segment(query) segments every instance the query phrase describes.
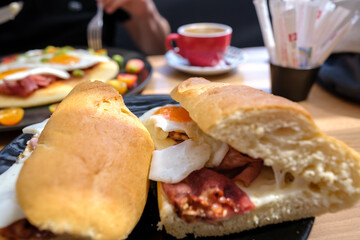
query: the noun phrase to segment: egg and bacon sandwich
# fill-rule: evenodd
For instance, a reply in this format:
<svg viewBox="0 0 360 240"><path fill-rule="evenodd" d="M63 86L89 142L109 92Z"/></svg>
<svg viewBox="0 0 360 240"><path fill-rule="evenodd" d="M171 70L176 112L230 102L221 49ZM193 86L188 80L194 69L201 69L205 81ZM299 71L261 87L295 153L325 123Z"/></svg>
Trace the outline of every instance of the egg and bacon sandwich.
<svg viewBox="0 0 360 240"><path fill-rule="evenodd" d="M353 206L360 196L360 155L342 142L321 132L315 124L308 112L297 103L245 86L211 82L200 78L191 78L181 83L171 93L172 98L179 102L181 106L169 105L150 110L140 118L151 134L156 149L153 154L149 176L151 180L158 181L158 202L161 221L159 226L164 226L166 231L177 238L183 238L188 234L199 236L220 236L271 224L304 218L338 210Z"/></svg>
<svg viewBox="0 0 360 240"><path fill-rule="evenodd" d="M18 54L3 58L0 67L0 108L15 107L32 107L60 101L70 92L75 85L82 81L91 80L97 80L106 81L111 79L118 73L119 69L118 64L105 55L103 55L86 50L69 47L56 47L50 46L44 49L31 50L22 54Z"/></svg>
<svg viewBox="0 0 360 240"><path fill-rule="evenodd" d="M59 105L48 121L26 128L24 132L34 134L23 154L15 164L0 176L1 185L0 192L0 239L107 239L125 239L130 233L140 219L146 202L149 185L148 175L153 148L153 143L148 132L137 117L131 113L124 103L120 94L110 86L99 81L79 83Z"/></svg>

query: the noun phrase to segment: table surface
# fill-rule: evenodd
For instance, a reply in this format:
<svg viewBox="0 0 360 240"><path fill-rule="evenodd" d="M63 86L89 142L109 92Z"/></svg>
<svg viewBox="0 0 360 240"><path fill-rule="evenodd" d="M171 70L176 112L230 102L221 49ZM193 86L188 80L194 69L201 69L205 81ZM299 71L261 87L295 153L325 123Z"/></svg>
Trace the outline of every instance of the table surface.
<svg viewBox="0 0 360 240"><path fill-rule="evenodd" d="M343 141L360 153L360 105L349 102L336 97L322 89L319 85L315 84L311 90L307 100L299 103L308 110L321 130L327 134ZM309 238L311 240L356 240L360 239L360 203L350 209L341 211L337 213L327 214L317 217ZM216 76L207 76L207 80L239 84L244 84L270 92L270 87L268 57L266 50L262 47L243 49L248 60L233 71L229 73ZM188 74L180 72L168 66L163 55L147 57L149 61L152 65L154 70L153 75L151 80L142 93L143 94L168 94L172 88L184 80L192 76ZM16 130L15 132L1 133L0 140L0 150L22 132Z"/></svg>

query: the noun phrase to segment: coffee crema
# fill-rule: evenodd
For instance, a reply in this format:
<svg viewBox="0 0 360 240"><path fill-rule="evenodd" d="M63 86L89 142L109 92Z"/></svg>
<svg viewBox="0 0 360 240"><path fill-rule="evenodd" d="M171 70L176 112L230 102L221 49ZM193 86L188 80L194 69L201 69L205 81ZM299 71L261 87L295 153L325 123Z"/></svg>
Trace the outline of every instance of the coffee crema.
<svg viewBox="0 0 360 240"><path fill-rule="evenodd" d="M227 29L215 27L191 27L193 28L188 28L183 31L186 33L193 33L191 34L198 33L218 33L223 32Z"/></svg>

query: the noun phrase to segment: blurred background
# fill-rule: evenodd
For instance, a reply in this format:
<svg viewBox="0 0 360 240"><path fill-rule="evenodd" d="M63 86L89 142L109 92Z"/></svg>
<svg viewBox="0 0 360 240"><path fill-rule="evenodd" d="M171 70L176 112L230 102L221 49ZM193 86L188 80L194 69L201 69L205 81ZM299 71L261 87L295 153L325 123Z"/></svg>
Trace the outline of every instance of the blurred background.
<svg viewBox="0 0 360 240"><path fill-rule="evenodd" d="M216 0L163 0L154 0L155 3L161 15L167 19L170 25L172 32L176 32L178 27L185 24L200 22L215 22L229 25L233 28L233 32L231 45L242 48L242 47L263 46L263 42L260 28L252 0L241 0L236 1L232 0L224 0L220 1ZM116 29L116 34L114 40L114 46L120 46L123 44L135 50L136 48L119 23Z"/></svg>
<svg viewBox="0 0 360 240"><path fill-rule="evenodd" d="M10 54L16 52L37 48L43 48L49 45L64 46L62 45L86 46L86 27L91 18L95 15L96 9L95 0L58 0L54 1L40 0L24 0L24 7L14 20L9 21L0 25L0 55ZM230 25L233 29L233 36L231 45L239 47L263 46L261 33L254 6L252 0L243 0L239 1L229 0L224 0L220 1L216 0L154 0L159 12L167 19L171 27L171 32L175 32L179 26L190 23L199 22L215 22ZM116 47L139 51L120 23L128 16L122 11L118 10L115 14L110 15L104 14L104 27L103 32L104 46ZM0 0L0 7L8 4L14 0Z"/></svg>

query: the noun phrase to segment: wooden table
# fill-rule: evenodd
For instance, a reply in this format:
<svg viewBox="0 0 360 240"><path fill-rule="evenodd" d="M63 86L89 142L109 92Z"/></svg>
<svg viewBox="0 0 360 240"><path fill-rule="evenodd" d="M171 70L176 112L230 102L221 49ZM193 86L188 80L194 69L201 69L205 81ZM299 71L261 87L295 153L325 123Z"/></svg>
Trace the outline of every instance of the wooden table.
<svg viewBox="0 0 360 240"><path fill-rule="evenodd" d="M312 88L307 100L300 103L311 113L317 125L327 134L335 137L343 141L360 153L360 105L348 102L338 98L328 93L316 84ZM332 214L326 214L316 218L309 239L312 240L356 240L360 239L360 203L351 209ZM239 66L235 71L223 75L207 77L206 78L212 81L216 81L227 82L237 84L244 84L270 92L268 57L264 47L243 49L247 56L247 61ZM154 69L153 75L151 80L144 90L142 94L168 94L170 90L182 81L192 76L173 69L166 64L164 56L160 56L152 56L148 58ZM10 133L1 133L0 138L0 149L1 149L22 132L14 132Z"/></svg>

